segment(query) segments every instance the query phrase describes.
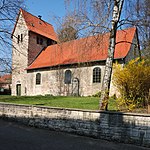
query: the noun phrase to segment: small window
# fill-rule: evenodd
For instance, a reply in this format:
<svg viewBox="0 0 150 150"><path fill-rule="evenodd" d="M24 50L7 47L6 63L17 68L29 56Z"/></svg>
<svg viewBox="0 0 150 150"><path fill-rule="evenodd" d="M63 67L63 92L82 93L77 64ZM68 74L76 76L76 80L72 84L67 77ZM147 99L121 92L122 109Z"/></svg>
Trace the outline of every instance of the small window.
<svg viewBox="0 0 150 150"><path fill-rule="evenodd" d="M42 84L41 83L41 75L42 74L38 73L36 75L36 85Z"/></svg>
<svg viewBox="0 0 150 150"><path fill-rule="evenodd" d="M32 27L34 27L34 25L35 24L31 23Z"/></svg>
<svg viewBox="0 0 150 150"><path fill-rule="evenodd" d="M40 40L38 36L37 37L37 44L41 43L40 42Z"/></svg>
<svg viewBox="0 0 150 150"><path fill-rule="evenodd" d="M21 42L23 42L23 34L21 34Z"/></svg>
<svg viewBox="0 0 150 150"><path fill-rule="evenodd" d="M44 44L43 43L43 39L41 37L40 39L40 45Z"/></svg>
<svg viewBox="0 0 150 150"><path fill-rule="evenodd" d="M51 45L52 43L53 42L49 39L47 39L47 46Z"/></svg>
<svg viewBox="0 0 150 150"><path fill-rule="evenodd" d="M20 40L20 35L18 35L17 43L18 42L19 44Z"/></svg>
<svg viewBox="0 0 150 150"><path fill-rule="evenodd" d="M65 73L64 83L67 84L71 84L71 77L72 75L70 70L66 70Z"/></svg>
<svg viewBox="0 0 150 150"><path fill-rule="evenodd" d="M101 81L101 69L98 67L97 67L93 69L93 83L100 83Z"/></svg>

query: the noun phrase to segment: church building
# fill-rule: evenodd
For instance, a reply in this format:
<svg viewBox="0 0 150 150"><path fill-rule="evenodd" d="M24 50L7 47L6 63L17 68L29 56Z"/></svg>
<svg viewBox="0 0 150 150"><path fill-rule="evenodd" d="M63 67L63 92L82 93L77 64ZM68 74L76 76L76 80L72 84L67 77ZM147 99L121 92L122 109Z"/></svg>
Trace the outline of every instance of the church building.
<svg viewBox="0 0 150 150"><path fill-rule="evenodd" d="M41 95L55 95L67 96L71 95L76 96L90 96L95 94L101 90L101 87L104 73L105 65L109 43L109 37L110 33L100 34L66 42L62 43L58 42L57 36L52 25L48 23L41 19L41 15L37 17L27 12L22 9L21 8L16 21L16 23L12 33L12 41L13 45L12 52L12 95L24 96ZM116 45L114 57L114 62L116 61L122 65L122 66L132 59L136 58L139 54L139 45L138 41L137 30L134 26L126 29L117 31ZM110 93L111 95L116 94L116 89L111 82L111 88Z"/></svg>

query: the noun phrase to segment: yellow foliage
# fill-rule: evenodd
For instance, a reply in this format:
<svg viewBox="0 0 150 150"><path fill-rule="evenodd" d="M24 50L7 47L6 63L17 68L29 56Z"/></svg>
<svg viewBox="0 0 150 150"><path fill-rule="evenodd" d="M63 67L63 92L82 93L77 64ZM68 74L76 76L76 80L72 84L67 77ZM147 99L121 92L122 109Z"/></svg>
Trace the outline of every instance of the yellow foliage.
<svg viewBox="0 0 150 150"><path fill-rule="evenodd" d="M121 97L116 100L118 108L118 110L126 110L131 111L135 109L137 105L135 104L133 100L122 98L124 97Z"/></svg>
<svg viewBox="0 0 150 150"><path fill-rule="evenodd" d="M148 60L144 60L140 61L138 57L137 59L133 60L131 60L128 64L123 67L121 65L117 64L115 64L114 69L113 79L113 83L119 91L122 97L122 100L120 100L120 105L124 103L124 105L128 106L129 110L132 109L138 105L146 105L146 101L145 100L148 95L148 94L150 87L150 61Z"/></svg>

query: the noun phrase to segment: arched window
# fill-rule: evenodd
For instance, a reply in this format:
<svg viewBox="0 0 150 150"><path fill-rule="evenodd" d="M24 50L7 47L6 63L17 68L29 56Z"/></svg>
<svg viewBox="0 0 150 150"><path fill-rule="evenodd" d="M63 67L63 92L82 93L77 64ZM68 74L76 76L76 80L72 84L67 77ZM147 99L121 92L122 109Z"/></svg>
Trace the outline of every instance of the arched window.
<svg viewBox="0 0 150 150"><path fill-rule="evenodd" d="M42 74L38 73L36 75L36 85L41 84L41 75Z"/></svg>
<svg viewBox="0 0 150 150"><path fill-rule="evenodd" d="M70 70L66 70L65 73L64 83L67 84L71 84L71 82L72 74Z"/></svg>
<svg viewBox="0 0 150 150"><path fill-rule="evenodd" d="M101 81L101 71L100 67L97 67L93 69L93 83L100 83Z"/></svg>

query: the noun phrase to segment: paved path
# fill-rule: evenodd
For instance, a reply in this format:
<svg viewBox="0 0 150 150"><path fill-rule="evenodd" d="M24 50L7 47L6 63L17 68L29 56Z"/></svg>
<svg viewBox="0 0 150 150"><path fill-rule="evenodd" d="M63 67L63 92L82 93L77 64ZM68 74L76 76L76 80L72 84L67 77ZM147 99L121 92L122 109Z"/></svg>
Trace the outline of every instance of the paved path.
<svg viewBox="0 0 150 150"><path fill-rule="evenodd" d="M33 128L18 124L14 122L10 122L6 121L0 119L0 150L148 150L148 148L145 148L132 145L116 143L106 141L102 140L85 137L81 136L73 135L65 133L52 131L41 129Z"/></svg>

